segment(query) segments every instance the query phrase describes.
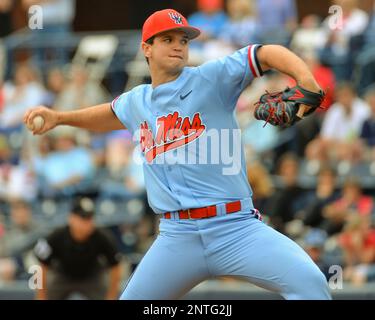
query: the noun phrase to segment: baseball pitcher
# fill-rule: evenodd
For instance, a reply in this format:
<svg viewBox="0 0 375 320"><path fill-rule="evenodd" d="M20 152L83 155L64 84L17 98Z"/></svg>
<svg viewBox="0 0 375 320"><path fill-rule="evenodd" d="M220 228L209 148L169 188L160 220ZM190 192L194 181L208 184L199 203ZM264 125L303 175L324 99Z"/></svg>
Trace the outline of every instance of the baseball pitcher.
<svg viewBox="0 0 375 320"><path fill-rule="evenodd" d="M184 17L174 10L167 9L153 13L145 22L142 31L142 49L149 65L152 83L140 85L116 98L113 102L69 112L57 112L41 106L26 112L24 121L32 130L34 134L43 134L59 125L68 125L99 132L104 132L126 128L132 133L141 152L149 204L160 217L159 235L146 254L127 283L120 299L178 299L203 280L220 276L233 276L278 293L287 299L330 299L330 293L325 277L301 247L285 236L263 223L261 215L253 205L251 188L248 182L244 154L238 134L239 129L234 112L237 100L244 89L249 86L254 78L262 76L265 71L273 69L293 77L298 85L278 93L267 93L260 98L255 111L255 117L272 125L289 126L311 113L319 106L324 96L305 63L283 46L251 44L221 59L210 61L198 67L188 67L189 42L200 35L199 30L189 25ZM33 119L40 115L44 120L41 126L33 126Z"/></svg>

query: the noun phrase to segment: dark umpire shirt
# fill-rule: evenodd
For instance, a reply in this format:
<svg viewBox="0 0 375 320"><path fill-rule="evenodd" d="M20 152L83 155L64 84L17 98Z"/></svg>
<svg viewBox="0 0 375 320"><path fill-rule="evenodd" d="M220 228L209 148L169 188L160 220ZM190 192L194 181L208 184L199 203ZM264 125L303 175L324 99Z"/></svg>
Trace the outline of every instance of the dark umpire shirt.
<svg viewBox="0 0 375 320"><path fill-rule="evenodd" d="M103 271L104 268L117 265L120 261L121 256L114 240L109 233L99 228L97 228L89 238L83 242L77 242L72 237L68 226L54 230L46 239L40 239L34 249L35 254L39 261L54 270L69 278L78 279L89 278Z"/></svg>

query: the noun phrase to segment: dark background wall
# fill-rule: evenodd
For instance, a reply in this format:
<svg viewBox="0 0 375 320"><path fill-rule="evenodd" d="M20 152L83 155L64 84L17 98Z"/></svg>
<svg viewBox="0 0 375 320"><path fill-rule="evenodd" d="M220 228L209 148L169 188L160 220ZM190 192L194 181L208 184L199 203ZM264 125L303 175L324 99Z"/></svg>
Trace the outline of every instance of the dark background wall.
<svg viewBox="0 0 375 320"><path fill-rule="evenodd" d="M147 16L154 11L170 7L175 9L187 16L196 10L196 0L76 0L76 17L74 23L74 31L111 30L140 29ZM331 0L296 0L300 19L307 14L314 13L319 15L323 18L328 15L328 10ZM16 0L16 8L13 14L16 28L25 26L26 22L26 14L20 6L20 0ZM361 7L369 12L371 11L374 0L359 0Z"/></svg>
<svg viewBox="0 0 375 320"><path fill-rule="evenodd" d="M74 28L78 31L85 30L95 30L100 26L102 30L135 29L140 29L145 19L154 11L170 7L175 9L187 16L196 10L196 0L77 0L77 15ZM299 16L301 18L308 14L315 13L323 18L327 16L329 7L331 4L331 0L296 0ZM359 0L361 8L371 11L374 0Z"/></svg>
<svg viewBox="0 0 375 320"><path fill-rule="evenodd" d="M169 8L173 8L186 14L194 13L195 7L195 1L187 0L102 0L77 0L77 13L74 25L75 30L82 31L96 30L99 28L103 30L140 29L145 19L154 11Z"/></svg>

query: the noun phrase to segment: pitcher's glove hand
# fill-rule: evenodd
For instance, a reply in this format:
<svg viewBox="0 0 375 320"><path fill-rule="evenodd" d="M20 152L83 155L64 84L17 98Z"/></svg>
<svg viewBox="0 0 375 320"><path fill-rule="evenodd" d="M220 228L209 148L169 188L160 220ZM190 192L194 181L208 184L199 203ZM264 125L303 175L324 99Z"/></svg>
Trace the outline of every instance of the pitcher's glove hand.
<svg viewBox="0 0 375 320"><path fill-rule="evenodd" d="M320 106L326 94L322 91L318 93L306 90L299 86L296 86L292 88L288 87L283 91L272 93L266 92L266 94L262 95L256 105L254 115L257 120L265 120L265 125L269 123L275 126L286 127L290 126L302 119L297 114L301 104L311 107L304 113L304 117L311 114Z"/></svg>

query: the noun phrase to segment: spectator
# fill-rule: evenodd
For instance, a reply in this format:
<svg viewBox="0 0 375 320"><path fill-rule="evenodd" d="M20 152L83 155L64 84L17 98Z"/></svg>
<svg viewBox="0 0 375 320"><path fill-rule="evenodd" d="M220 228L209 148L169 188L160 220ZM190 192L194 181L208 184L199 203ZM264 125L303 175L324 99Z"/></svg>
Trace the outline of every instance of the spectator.
<svg viewBox="0 0 375 320"><path fill-rule="evenodd" d="M321 226L330 236L338 233L342 231L347 220L353 219L353 220L370 217L374 212L374 202L372 197L363 194L359 181L355 178L350 177L346 181L343 187L342 196L334 202L324 207L323 211L323 215L325 219L324 223Z"/></svg>
<svg viewBox="0 0 375 320"><path fill-rule="evenodd" d="M314 193L307 194L304 200L304 205L302 209L297 213L296 217L302 221L304 225L309 227L320 228L324 221L323 212L323 208L334 201L338 199L339 195L336 191L336 176L334 170L329 167L323 167L320 171L317 178L317 185Z"/></svg>
<svg viewBox="0 0 375 320"><path fill-rule="evenodd" d="M16 68L13 82L6 82L4 86L4 106L1 114L0 115L0 132L8 133L18 129L22 124L23 114L29 107L42 104L45 102L46 93L43 86L38 79L36 71L27 64L19 64Z"/></svg>
<svg viewBox="0 0 375 320"><path fill-rule="evenodd" d="M230 46L235 50L244 47L250 43L256 43L256 20L255 9L253 5L252 1L246 0L227 0L227 5L229 20L225 25L219 36L220 40Z"/></svg>
<svg viewBox="0 0 375 320"><path fill-rule="evenodd" d="M247 155L247 169L249 182L251 183L253 194L253 199L254 207L258 209L261 213L267 214L266 209L267 211L267 204L271 197L274 190L273 182L267 170L259 160L250 160L249 162L249 158Z"/></svg>
<svg viewBox="0 0 375 320"><path fill-rule="evenodd" d="M33 30L34 41L40 41L46 45L50 45L49 50L37 49L36 53L35 61L39 67L45 66L45 64L49 61L46 54L48 50L49 56L54 56L55 61L53 62L61 65L66 64L69 60L69 54L64 41L71 31L72 29L72 25L75 15L75 0L22 0L22 3L27 13L32 5L36 5L40 6L43 13L43 28Z"/></svg>
<svg viewBox="0 0 375 320"><path fill-rule="evenodd" d="M299 55L303 54L305 52L315 52L319 49L322 49L326 42L326 33L321 26L321 22L319 16L311 14L304 17L301 22L300 26L294 33L290 44L291 50L292 50Z"/></svg>
<svg viewBox="0 0 375 320"><path fill-rule="evenodd" d="M375 41L375 3L374 1L371 17L367 27L364 33L362 39L360 36L357 45L357 53L359 53L352 58L355 59L355 77L356 86L360 95L363 95L375 81L375 57L374 53Z"/></svg>
<svg viewBox="0 0 375 320"><path fill-rule="evenodd" d="M21 162L17 165L12 165L4 168L0 168L0 181L1 185L0 190L0 199L3 198L9 201L15 199L21 199L27 201L31 201L36 199L37 193L37 185L34 176L32 172L29 168L27 162Z"/></svg>
<svg viewBox="0 0 375 320"><path fill-rule="evenodd" d="M315 160L322 163L328 160L337 161L346 161L350 163L358 162L362 157L362 151L359 144L357 143L363 123L370 116L370 108L363 100L356 96L355 88L349 83L342 83L336 87L336 101L327 112L323 121L321 132L318 138L310 142L306 149L306 157L310 160Z"/></svg>
<svg viewBox="0 0 375 320"><path fill-rule="evenodd" d="M70 31L75 15L75 0L22 0L23 5L27 12L30 7L34 5L37 5L41 7L43 12L43 28L43 32L48 33L56 34L59 32L65 33Z"/></svg>
<svg viewBox="0 0 375 320"><path fill-rule="evenodd" d="M42 233L43 226L37 224L33 218L31 208L29 204L21 200L15 200L10 203L10 223L5 229L2 236L0 236L0 280L4 280L11 281L17 279L24 279L27 275L27 260L30 255L32 247L41 231Z"/></svg>
<svg viewBox="0 0 375 320"><path fill-rule="evenodd" d="M364 146L365 154L365 159L369 161L375 161L375 85L367 91L365 95L365 99L369 106L371 110L371 114L369 118L364 122L362 127L360 137Z"/></svg>
<svg viewBox="0 0 375 320"><path fill-rule="evenodd" d="M303 157L305 152L306 147L310 141L312 141L319 133L325 115L330 106L334 103L334 93L336 85L335 77L333 71L328 67L321 64L315 52L311 51L306 51L301 54L301 58L306 62L319 85L323 89L326 94L325 98L322 103L320 108L317 109L312 115L308 117L302 122L297 123L294 128L296 131L293 141L295 151L299 156ZM291 77L288 85L292 87L296 85L295 81Z"/></svg>
<svg viewBox="0 0 375 320"><path fill-rule="evenodd" d="M13 199L22 199L28 201L35 199L37 191L35 180L27 162L22 159L18 153L11 149L6 137L4 135L0 135L0 204L2 201L7 202Z"/></svg>
<svg viewBox="0 0 375 320"><path fill-rule="evenodd" d="M344 252L345 263L344 276L345 280L349 281L355 285L360 286L366 283L375 281L375 230L372 216L370 214L365 216L351 216L346 223L344 229L339 238L339 242Z"/></svg>
<svg viewBox="0 0 375 320"><path fill-rule="evenodd" d="M188 18L189 24L193 25L201 30L202 34L196 40L203 42L212 39L217 39L222 31L224 26L227 21L228 17L223 10L224 5L223 0L198 0L198 12L194 13Z"/></svg>
<svg viewBox="0 0 375 320"><path fill-rule="evenodd" d="M317 229L312 229L308 231L303 240L303 247L304 249L326 277L327 281L331 276L329 272L330 265L326 260L324 256L324 246L327 239L327 234L323 230Z"/></svg>
<svg viewBox="0 0 375 320"><path fill-rule="evenodd" d="M328 17L323 23L325 27L329 29L333 33L331 34L336 34L336 39L340 41L336 42L344 45L348 45L348 41L351 36L358 35L362 33L365 29L368 23L369 19L368 15L365 11L360 9L358 5L358 0L333 0L332 3L333 5L337 5L341 7L343 11L343 20L341 21L342 25L339 24L335 25L333 29L331 29L328 23Z"/></svg>
<svg viewBox="0 0 375 320"><path fill-rule="evenodd" d="M285 224L286 223L294 219L296 214L300 208L300 202L303 191L298 183L299 171L299 163L298 159L294 154L286 153L280 158L278 168L278 178L275 183L276 189L268 204L268 209L265 211L269 217L272 225L281 232L284 232Z"/></svg>
<svg viewBox="0 0 375 320"><path fill-rule="evenodd" d="M80 294L89 299L117 299L119 292L119 284L121 275L120 254L113 238L103 230L95 226L94 217L94 203L88 198L79 198L74 203L68 219L68 225L57 229L44 239L40 239L35 247L34 251L42 266L43 274L43 281L42 288L37 293L37 298L43 300L60 300L69 298L73 294ZM106 273L110 274L107 282Z"/></svg>
<svg viewBox="0 0 375 320"><path fill-rule="evenodd" d="M92 184L96 168L90 152L85 148L77 145L76 140L72 132L66 131L60 131L54 138L54 150L45 156L38 156L33 158L34 169L39 179L39 183L41 191L41 195L45 197L62 197L71 196L83 193L88 193Z"/></svg>
<svg viewBox="0 0 375 320"><path fill-rule="evenodd" d="M81 108L89 106L103 103L109 100L109 98L102 88L95 83L89 81L87 72L83 67L79 66L73 66L71 73L71 79L66 85L62 92L58 95L53 108L64 111L72 110L78 106Z"/></svg>
<svg viewBox="0 0 375 320"><path fill-rule="evenodd" d="M144 186L142 166L141 164L135 162L135 158L138 156L137 151L132 145L131 136L128 131L120 130L120 131L113 133L108 136L106 150L106 166L108 170L108 177L100 186L100 196L104 198L109 198L130 199L140 195L140 194L144 192Z"/></svg>
<svg viewBox="0 0 375 320"><path fill-rule="evenodd" d="M371 13L370 21L369 21L368 25L364 34L364 47L366 48L370 48L375 45L375 36L374 38L375 30L375 2L373 2L373 9Z"/></svg>
<svg viewBox="0 0 375 320"><path fill-rule="evenodd" d="M259 43L276 43L286 45L289 43L292 34L295 30L297 26L297 20L298 20L295 0L256 0L256 7L258 19L258 29Z"/></svg>
<svg viewBox="0 0 375 320"><path fill-rule="evenodd" d="M336 78L341 81L350 80L353 68L353 60L351 54L350 42L353 37L361 35L365 31L369 18L366 12L358 8L358 0L334 0L332 3L341 7L343 16L339 23L333 26L329 23L331 17L328 17L323 24L328 35L326 43L321 56L322 60L327 64L331 66L335 73Z"/></svg>
<svg viewBox="0 0 375 320"><path fill-rule="evenodd" d="M58 68L53 68L48 71L47 78L48 101L47 106L52 107L54 107L57 98L63 91L66 85L66 80L63 72L62 69Z"/></svg>
<svg viewBox="0 0 375 320"><path fill-rule="evenodd" d="M218 41L219 35L223 32L223 29L228 20L227 16L223 9L224 5L223 0L198 0L198 11L194 13L188 18L189 24L193 25L201 30L201 34L195 41L190 44L191 52L189 60L191 64L197 65L203 62L226 54L232 51L230 47L224 47L222 42Z"/></svg>
<svg viewBox="0 0 375 320"><path fill-rule="evenodd" d="M14 160L12 156L11 150L8 143L6 138L4 135L0 135L0 200L5 201L7 200L7 184L9 180L9 176L13 166L16 162Z"/></svg>

